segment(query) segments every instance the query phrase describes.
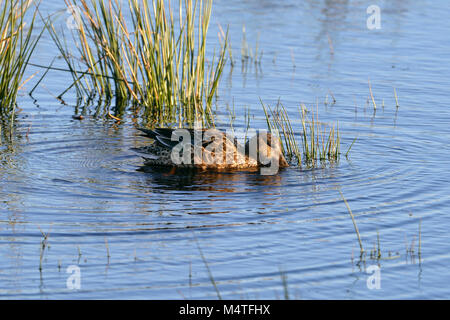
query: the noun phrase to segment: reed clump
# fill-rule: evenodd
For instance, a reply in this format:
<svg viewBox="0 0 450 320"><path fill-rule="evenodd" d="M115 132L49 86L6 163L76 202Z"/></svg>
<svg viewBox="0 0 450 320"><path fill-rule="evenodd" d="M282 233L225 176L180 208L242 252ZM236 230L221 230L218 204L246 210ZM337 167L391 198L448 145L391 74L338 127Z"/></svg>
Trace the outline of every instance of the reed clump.
<svg viewBox="0 0 450 320"><path fill-rule="evenodd" d="M211 108L226 61L227 43L227 33L221 41L220 50L209 59L206 51L207 35L212 9L212 0L198 1L189 0L179 1L177 13L173 9L170 1L156 0L128 0L128 8L123 8L118 0L65 0L69 8L76 8L80 17L72 33L77 47L76 59L65 43L65 39L57 34L53 26L49 29L73 76L73 85L79 95L94 92L106 101L116 99L116 106L130 103L136 113L140 112L145 121L159 123L191 121L197 119L212 121ZM83 72L77 72L81 63Z"/></svg>
<svg viewBox="0 0 450 320"><path fill-rule="evenodd" d="M252 62L258 65L261 65L261 61L263 56L263 50L259 50L259 33L257 36L254 51L251 47L248 41L247 40L245 25L243 25L242 31L243 37L242 35L241 50L241 61L243 65L247 64L250 62Z"/></svg>
<svg viewBox="0 0 450 320"><path fill-rule="evenodd" d="M268 129L278 135L280 139L283 151L286 157L299 165L305 164L309 167L315 167L320 163L331 162L335 162L339 160L341 139L338 124L331 126L319 121L318 109L315 114L313 110L311 113L303 103L300 108L300 127L301 133L297 135L293 127L290 119L284 106L279 101L275 108L265 105L261 102L265 113ZM308 116L309 112L312 116Z"/></svg>
<svg viewBox="0 0 450 320"><path fill-rule="evenodd" d="M37 9L30 18L25 21L28 12L32 5L32 0L0 0L0 104L0 126L9 123L12 125L15 114L16 99L18 92L27 80L23 80L27 64L36 46L39 36L34 37L34 28Z"/></svg>

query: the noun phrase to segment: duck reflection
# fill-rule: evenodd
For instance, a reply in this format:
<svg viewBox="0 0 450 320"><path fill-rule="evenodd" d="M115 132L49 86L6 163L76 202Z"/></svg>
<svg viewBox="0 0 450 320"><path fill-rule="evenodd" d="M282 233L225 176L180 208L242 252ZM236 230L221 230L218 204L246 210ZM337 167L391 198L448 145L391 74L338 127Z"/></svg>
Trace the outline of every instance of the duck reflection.
<svg viewBox="0 0 450 320"><path fill-rule="evenodd" d="M258 169L237 170L215 171L204 171L196 169L177 168L176 172L172 168L148 166L144 165L136 170L147 174L147 183L157 188L163 188L169 190L191 190L221 192L229 193L242 192L259 186L270 187L281 187L283 178L281 174L273 175L261 175Z"/></svg>
<svg viewBox="0 0 450 320"><path fill-rule="evenodd" d="M157 206L165 212L169 211L176 214L200 215L223 214L252 211L259 214L274 213L273 208L279 206L282 201L284 180L288 176L281 171L278 175L268 176L260 175L259 170L235 171L223 171L225 172L190 170L177 170L174 174L170 169L164 168L143 166L137 170L145 173L138 187L141 193L150 195L142 200L148 203L144 206L153 208Z"/></svg>

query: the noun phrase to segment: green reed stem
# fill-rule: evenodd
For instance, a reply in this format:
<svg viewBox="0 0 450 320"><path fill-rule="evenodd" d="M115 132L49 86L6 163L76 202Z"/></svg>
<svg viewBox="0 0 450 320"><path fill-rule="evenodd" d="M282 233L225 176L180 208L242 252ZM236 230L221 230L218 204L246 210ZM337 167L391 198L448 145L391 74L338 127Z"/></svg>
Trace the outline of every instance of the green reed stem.
<svg viewBox="0 0 450 320"><path fill-rule="evenodd" d="M178 22L173 18L175 13L171 6L171 2L160 0L128 0L128 7L123 9L118 0L66 0L68 6L76 6L82 9L79 28L74 31L74 39L78 46L78 61L83 62L87 72L81 76L88 79L88 86L93 88L99 96L118 101L126 101L139 108L145 121L154 123L201 120L211 124L213 120L211 109L225 64L228 44L228 31L222 34L220 50L208 61L206 52L207 36L212 9L212 0L200 1L189 0L179 1ZM76 71L69 51L58 37L53 33L54 40L69 66L70 70ZM79 83L80 76L76 73L73 77L78 94L85 91ZM128 22L123 16L130 17Z"/></svg>
<svg viewBox="0 0 450 320"><path fill-rule="evenodd" d="M269 130L277 134L281 142L282 149L286 157L291 159L295 157L300 166L303 160L308 166L317 166L317 161L328 161L333 162L339 160L340 150L340 133L338 125L334 125L327 130L327 126L319 121L318 110L309 119L307 115L308 111L306 107L302 104L300 109L301 125L300 143L297 138L288 114L286 109L279 101L275 109L272 109L268 106L266 106L261 102L266 118L267 125ZM303 152L300 151L299 143L302 144Z"/></svg>
<svg viewBox="0 0 450 320"><path fill-rule="evenodd" d="M34 32L37 7L29 19L27 15L32 4L32 0L0 0L0 94L0 126L9 122L12 135L13 124L15 113L16 98L18 92L28 80L22 80L29 60L42 33L35 35Z"/></svg>

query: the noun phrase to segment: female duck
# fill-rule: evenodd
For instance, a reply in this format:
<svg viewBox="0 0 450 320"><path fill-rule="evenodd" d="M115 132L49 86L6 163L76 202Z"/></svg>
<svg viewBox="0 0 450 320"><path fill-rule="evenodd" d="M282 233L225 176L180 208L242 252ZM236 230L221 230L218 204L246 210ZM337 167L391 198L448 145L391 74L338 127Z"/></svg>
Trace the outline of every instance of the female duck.
<svg viewBox="0 0 450 320"><path fill-rule="evenodd" d="M259 132L246 143L245 146L240 145L235 138L230 138L227 134L216 129L179 129L159 128L151 130L150 129L138 128L148 137L154 140L153 144L141 150L149 156L144 158L146 166L165 166L185 168L192 168L220 170L235 169L247 169L264 167L266 172L268 167L275 169L287 167L289 166L282 152L280 142L278 138L266 132Z"/></svg>

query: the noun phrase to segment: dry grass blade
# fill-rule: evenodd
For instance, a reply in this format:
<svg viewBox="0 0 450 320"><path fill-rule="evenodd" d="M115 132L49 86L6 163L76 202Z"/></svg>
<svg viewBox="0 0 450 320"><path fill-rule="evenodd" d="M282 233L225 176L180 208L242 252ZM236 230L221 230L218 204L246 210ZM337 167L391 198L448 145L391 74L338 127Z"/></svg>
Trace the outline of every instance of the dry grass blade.
<svg viewBox="0 0 450 320"><path fill-rule="evenodd" d="M397 92L395 88L394 89L394 95L396 103L396 108L399 108L399 104Z"/></svg>
<svg viewBox="0 0 450 320"><path fill-rule="evenodd" d="M358 240L360 247L360 253L363 254L364 252L363 246L358 227L357 226L356 221L353 214L351 209L341 190L339 190L339 191L344 202L352 219L353 224L355 229L356 235L357 233Z"/></svg>
<svg viewBox="0 0 450 320"><path fill-rule="evenodd" d="M368 80L369 90L371 99L373 104L374 109L375 109L376 111L377 107L373 94L371 85L370 80L369 78Z"/></svg>

